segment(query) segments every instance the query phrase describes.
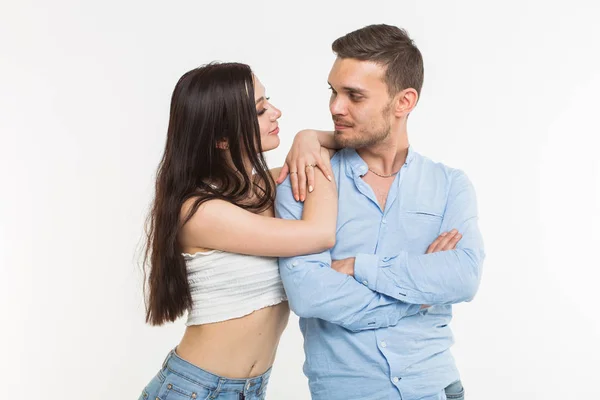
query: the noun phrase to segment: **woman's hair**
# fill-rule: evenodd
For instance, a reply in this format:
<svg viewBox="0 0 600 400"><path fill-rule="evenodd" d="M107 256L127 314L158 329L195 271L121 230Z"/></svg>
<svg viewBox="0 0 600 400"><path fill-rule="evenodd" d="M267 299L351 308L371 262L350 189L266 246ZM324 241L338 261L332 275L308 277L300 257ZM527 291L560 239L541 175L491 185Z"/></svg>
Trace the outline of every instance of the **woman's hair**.
<svg viewBox="0 0 600 400"><path fill-rule="evenodd" d="M149 265L147 277L146 321L152 325L158 325L175 320L191 307L192 300L187 278L186 267L178 237L182 227L187 223L203 202L212 199L223 199L248 210L259 212L273 206L275 185L261 151L261 139L254 97L254 76L250 67L240 63L212 63L185 73L179 80L172 95L166 145L157 173L154 202L146 224L147 242L144 257L144 265ZM194 198L193 203L186 215L182 215L182 206L189 198Z"/></svg>

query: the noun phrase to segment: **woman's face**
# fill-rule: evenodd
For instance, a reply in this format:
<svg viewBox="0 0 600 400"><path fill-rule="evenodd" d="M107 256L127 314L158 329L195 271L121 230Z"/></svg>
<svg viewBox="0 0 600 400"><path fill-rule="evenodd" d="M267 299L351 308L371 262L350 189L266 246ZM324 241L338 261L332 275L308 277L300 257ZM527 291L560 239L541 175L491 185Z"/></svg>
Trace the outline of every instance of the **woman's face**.
<svg viewBox="0 0 600 400"><path fill-rule="evenodd" d="M258 77L254 76L254 87L256 111L257 111L262 147L262 152L264 152L277 148L280 143L278 122L277 121L281 116L282 112L269 102L269 98L265 94L265 89Z"/></svg>

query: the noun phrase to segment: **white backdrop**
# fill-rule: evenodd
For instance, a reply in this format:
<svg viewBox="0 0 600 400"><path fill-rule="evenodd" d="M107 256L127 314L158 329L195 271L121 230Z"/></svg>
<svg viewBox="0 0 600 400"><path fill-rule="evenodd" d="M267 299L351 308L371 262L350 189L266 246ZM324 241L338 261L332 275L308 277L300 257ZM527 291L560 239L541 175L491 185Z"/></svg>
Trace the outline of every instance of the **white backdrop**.
<svg viewBox="0 0 600 400"><path fill-rule="evenodd" d="M282 146L268 155L271 166L281 165L295 132L306 127L331 129L326 78L334 58L329 44L340 35L369 24L385 22L407 28L424 55L426 75L422 98L408 125L411 142L420 153L466 171L476 186L487 255L481 289L473 302L456 306L453 327L457 339L454 351L470 400L599 399L600 321L598 314L600 195L600 163L597 156L600 79L600 7L597 2L501 1L376 1L338 2L312 1L290 4L273 1L204 2L122 1L1 1L0 12L0 319L0 385L3 398L91 399L135 399L183 333L183 321L159 329L144 325L139 258L143 224L151 198L154 174L164 145L171 92L181 73L212 60L249 62L264 83L273 102L281 109ZM302 372L303 350L296 316L292 317L281 342L268 393L268 399L309 399L307 384Z"/></svg>

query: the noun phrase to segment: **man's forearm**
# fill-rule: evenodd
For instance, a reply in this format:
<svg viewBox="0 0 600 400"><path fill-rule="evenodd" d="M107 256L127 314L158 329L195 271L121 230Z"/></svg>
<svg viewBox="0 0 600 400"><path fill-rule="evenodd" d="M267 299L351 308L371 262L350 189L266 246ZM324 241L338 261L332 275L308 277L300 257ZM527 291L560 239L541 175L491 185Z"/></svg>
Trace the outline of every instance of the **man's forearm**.
<svg viewBox="0 0 600 400"><path fill-rule="evenodd" d="M409 304L379 293L374 292L364 285L357 282L351 277L337 272L330 268L324 254L290 258L280 258L280 272L286 291L291 309L299 316L305 318L317 318L340 325L349 330L356 331L375 329L396 325L402 318L417 314L421 309L420 305Z"/></svg>
<svg viewBox="0 0 600 400"><path fill-rule="evenodd" d="M412 304L451 304L471 300L478 289L485 255L482 235L478 226L478 214L474 188L464 173L457 170L453 172L452 180L441 228L444 233L454 228L461 233L462 237L454 250L435 252L430 254L418 255L402 251L388 257L371 254L358 254L355 261L355 276L357 280L369 282L368 286L373 290Z"/></svg>
<svg viewBox="0 0 600 400"><path fill-rule="evenodd" d="M452 304L471 300L475 295L479 285L484 254L483 249L459 249L417 256L403 252L393 257L380 258L376 255L362 254L357 255L355 268L355 278L360 281L368 282L368 287L375 291L408 303L433 305Z"/></svg>

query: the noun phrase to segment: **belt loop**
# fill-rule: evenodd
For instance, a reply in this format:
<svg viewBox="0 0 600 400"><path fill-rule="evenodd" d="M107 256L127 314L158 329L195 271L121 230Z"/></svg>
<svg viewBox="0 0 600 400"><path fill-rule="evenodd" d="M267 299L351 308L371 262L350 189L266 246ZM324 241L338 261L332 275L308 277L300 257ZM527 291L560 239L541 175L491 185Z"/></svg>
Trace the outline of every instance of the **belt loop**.
<svg viewBox="0 0 600 400"><path fill-rule="evenodd" d="M215 390L209 397L209 399L213 400L217 398L220 392L222 386L226 381L227 380L223 378L219 378L218 385L217 383L217 387Z"/></svg>
<svg viewBox="0 0 600 400"><path fill-rule="evenodd" d="M171 350L167 355L164 360L162 366L162 370L164 370L166 368L168 361L171 357L174 351L175 350Z"/></svg>
<svg viewBox="0 0 600 400"><path fill-rule="evenodd" d="M260 378L260 385L256 392L257 396L261 396L262 392L263 394L263 389L265 385L265 380L266 380L264 376Z"/></svg>

